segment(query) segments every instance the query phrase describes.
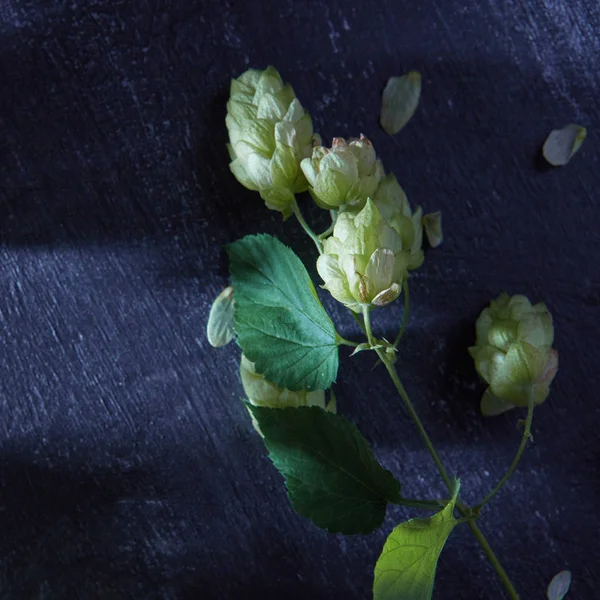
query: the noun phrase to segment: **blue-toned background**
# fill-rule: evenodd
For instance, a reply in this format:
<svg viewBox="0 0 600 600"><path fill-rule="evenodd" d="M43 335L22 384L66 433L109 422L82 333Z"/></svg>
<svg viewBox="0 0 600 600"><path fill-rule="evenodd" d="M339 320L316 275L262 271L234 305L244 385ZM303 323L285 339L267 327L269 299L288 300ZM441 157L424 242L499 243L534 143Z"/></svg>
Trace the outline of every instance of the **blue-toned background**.
<svg viewBox="0 0 600 600"><path fill-rule="evenodd" d="M373 567L387 533L410 513L392 508L382 530L365 537L330 536L291 511L280 476L272 467L240 401L237 347L213 350L203 337L210 302L228 281L222 245L252 231L274 232L308 260L315 260L313 247L292 219L285 224L229 174L224 121L229 80L247 68L274 64L293 86L323 137L368 135L413 202L443 213L446 242L428 256L411 284L413 314L398 361L403 378L450 471L461 477L465 501L477 501L504 472L517 448L516 413L484 421L477 412L482 388L467 353L477 314L490 298L504 290L546 300L554 316L561 367L549 400L536 414L531 445L516 476L482 516L481 525L524 598L542 600L549 578L564 567L573 570L573 599L598 598L600 460L598 390L600 288L598 258L600 8L595 0L467 1L195 2L188 0L7 0L0 7L0 596L5 600L369 599ZM440 495L443 485L386 375L366 353L349 360L345 350L337 390L339 412L356 421L383 463L400 477L407 495ZM504 597L500 584L467 529L456 529L439 563L437 600L494 600ZM423 94L416 116L398 136L387 137L376 123L386 78L411 69L423 72ZM572 122L589 127L588 140L568 167L549 170L538 157L548 131ZM402 312L401 302L376 315L376 330L391 337ZM357 334L346 314L328 300L327 305L346 338ZM323 214L306 197L303 208L317 228L324 226Z"/></svg>

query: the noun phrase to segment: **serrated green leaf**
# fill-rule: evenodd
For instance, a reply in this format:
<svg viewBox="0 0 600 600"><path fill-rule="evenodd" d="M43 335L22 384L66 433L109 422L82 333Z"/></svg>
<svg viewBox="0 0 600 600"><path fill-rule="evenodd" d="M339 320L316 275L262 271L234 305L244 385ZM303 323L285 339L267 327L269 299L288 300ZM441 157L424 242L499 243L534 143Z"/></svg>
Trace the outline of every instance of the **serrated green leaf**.
<svg viewBox="0 0 600 600"><path fill-rule="evenodd" d="M398 133L408 122L412 117L418 106L421 90L421 76L419 72L415 71L412 71L400 77L390 77L383 92L380 123L385 132L391 135Z"/></svg>
<svg viewBox="0 0 600 600"><path fill-rule="evenodd" d="M572 577L571 571L565 570L555 575L551 581L547 589L547 596L548 600L563 600L570 588Z"/></svg>
<svg viewBox="0 0 600 600"><path fill-rule="evenodd" d="M552 166L562 166L566 165L581 146L587 135L587 131L584 127L574 124L569 124L563 128L551 131L543 146L543 156Z"/></svg>
<svg viewBox="0 0 600 600"><path fill-rule="evenodd" d="M435 574L440 554L448 537L458 522L453 515L460 486L457 480L451 500L442 511L428 519L413 519L399 525L394 529L385 542L382 552L376 564L373 591L373 600L430 600L432 596Z"/></svg>
<svg viewBox="0 0 600 600"><path fill-rule="evenodd" d="M383 521L388 501L395 502L400 501L400 485L390 472L384 469L375 458L366 440L354 425L344 418L316 407L304 407L293 409L272 409L248 405L249 409L259 424L271 459L276 467L284 476L289 496L295 510L329 532L349 534L368 533L379 527Z"/></svg>
<svg viewBox="0 0 600 600"><path fill-rule="evenodd" d="M333 324L319 300L307 272L302 263L292 250L270 235L250 235L228 246L231 279L235 289L235 328L239 343L248 359L255 363L256 370L279 387L295 391L304 390L327 389L335 380L338 368L338 338Z"/></svg>
<svg viewBox="0 0 600 600"><path fill-rule="evenodd" d="M233 287L228 286L217 296L212 305L210 311L206 329L207 339L212 346L218 348L226 345L234 338L234 302Z"/></svg>

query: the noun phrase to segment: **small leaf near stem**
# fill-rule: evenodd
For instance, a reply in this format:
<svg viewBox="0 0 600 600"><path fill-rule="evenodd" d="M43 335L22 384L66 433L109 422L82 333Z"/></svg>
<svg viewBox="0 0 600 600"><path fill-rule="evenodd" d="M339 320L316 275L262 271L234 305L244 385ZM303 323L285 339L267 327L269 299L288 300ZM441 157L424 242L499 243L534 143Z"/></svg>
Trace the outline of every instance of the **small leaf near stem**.
<svg viewBox="0 0 600 600"><path fill-rule="evenodd" d="M476 513L498 493L515 471L518 465L522 455L531 436L531 429L533 418L535 395L534 397L533 387L529 388L527 415L522 439L515 457L507 472L496 486L474 509Z"/></svg>
<svg viewBox="0 0 600 600"><path fill-rule="evenodd" d="M307 234L313 241L320 255L323 251L322 244L318 236L313 231L305 220L296 202L293 208L293 213L296 217L299 223L304 230Z"/></svg>

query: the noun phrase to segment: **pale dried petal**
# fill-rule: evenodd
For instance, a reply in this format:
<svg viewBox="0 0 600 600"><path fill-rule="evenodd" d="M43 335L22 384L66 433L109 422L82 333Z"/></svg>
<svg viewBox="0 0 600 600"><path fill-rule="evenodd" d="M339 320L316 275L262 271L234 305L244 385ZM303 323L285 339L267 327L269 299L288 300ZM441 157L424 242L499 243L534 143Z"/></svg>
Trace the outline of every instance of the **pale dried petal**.
<svg viewBox="0 0 600 600"><path fill-rule="evenodd" d="M427 214L423 217L423 226L429 243L432 248L435 248L441 244L443 240L442 225L442 216L440 211Z"/></svg>
<svg viewBox="0 0 600 600"><path fill-rule="evenodd" d="M400 77L391 77L388 81L383 93L380 123L386 133L393 135L399 132L408 122L412 117L418 106L421 90L421 76L419 72L415 71L412 71Z"/></svg>
<svg viewBox="0 0 600 600"><path fill-rule="evenodd" d="M561 129L554 130L550 133L543 146L543 156L552 166L562 166L566 165L581 146L587 135L587 131L584 127L574 124L570 124Z"/></svg>
<svg viewBox="0 0 600 600"><path fill-rule="evenodd" d="M206 330L207 338L210 344L214 347L221 347L226 345L234 338L234 287L228 286L217 296L212 305L209 314Z"/></svg>

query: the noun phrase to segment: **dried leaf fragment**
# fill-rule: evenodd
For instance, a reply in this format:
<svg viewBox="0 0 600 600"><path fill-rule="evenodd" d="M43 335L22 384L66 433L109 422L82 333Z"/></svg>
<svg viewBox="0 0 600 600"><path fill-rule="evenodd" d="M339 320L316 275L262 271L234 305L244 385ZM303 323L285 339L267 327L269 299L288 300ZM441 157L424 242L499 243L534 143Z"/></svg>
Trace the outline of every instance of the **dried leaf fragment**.
<svg viewBox="0 0 600 600"><path fill-rule="evenodd" d="M547 589L547 596L548 600L563 600L569 590L571 584L572 576L571 572L567 570L563 570L553 577Z"/></svg>
<svg viewBox="0 0 600 600"><path fill-rule="evenodd" d="M383 92L380 124L386 133L393 135L399 132L408 122L412 117L418 106L421 90L421 76L419 72L415 71L411 71L402 76L390 77Z"/></svg>
<svg viewBox="0 0 600 600"><path fill-rule="evenodd" d="M432 248L435 248L441 244L443 240L442 223L442 215L440 211L427 214L423 216L423 226L429 243Z"/></svg>
<svg viewBox="0 0 600 600"><path fill-rule="evenodd" d="M206 329L207 338L211 346L219 348L226 345L234 338L234 287L228 286L217 296L212 305L210 311Z"/></svg>
<svg viewBox="0 0 600 600"><path fill-rule="evenodd" d="M584 127L574 124L569 124L563 128L551 131L544 144L543 149L543 156L552 166L562 166L566 165L581 146L587 135L587 131Z"/></svg>

